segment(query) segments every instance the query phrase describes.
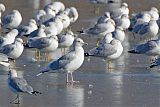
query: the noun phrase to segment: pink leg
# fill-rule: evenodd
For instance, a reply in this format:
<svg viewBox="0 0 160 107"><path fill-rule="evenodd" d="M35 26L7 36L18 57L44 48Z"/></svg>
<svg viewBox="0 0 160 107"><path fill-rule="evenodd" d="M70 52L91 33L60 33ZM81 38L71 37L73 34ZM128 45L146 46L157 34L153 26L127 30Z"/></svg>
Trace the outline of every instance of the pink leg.
<svg viewBox="0 0 160 107"><path fill-rule="evenodd" d="M68 76L69 76L67 72L66 77L66 83L69 83Z"/></svg>
<svg viewBox="0 0 160 107"><path fill-rule="evenodd" d="M73 76L71 71L70 75L71 73L71 82L74 83L79 83L79 81L74 81Z"/></svg>

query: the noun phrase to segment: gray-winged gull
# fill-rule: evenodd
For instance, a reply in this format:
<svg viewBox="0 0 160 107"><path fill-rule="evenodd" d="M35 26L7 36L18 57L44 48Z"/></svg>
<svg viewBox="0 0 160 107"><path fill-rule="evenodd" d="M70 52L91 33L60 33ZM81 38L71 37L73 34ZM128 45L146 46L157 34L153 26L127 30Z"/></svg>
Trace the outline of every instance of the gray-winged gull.
<svg viewBox="0 0 160 107"><path fill-rule="evenodd" d="M41 70L39 74L37 74L37 76L41 75L41 74L49 72L58 73L64 72L66 75L66 83L74 83L79 81L75 81L74 82L72 73L79 68L82 64L84 60L84 49L81 47L85 44L86 44L82 39L78 38L76 38L73 44L73 48L70 52L56 60L53 61L49 63L47 67L45 69ZM71 76L71 80L69 80L69 73Z"/></svg>

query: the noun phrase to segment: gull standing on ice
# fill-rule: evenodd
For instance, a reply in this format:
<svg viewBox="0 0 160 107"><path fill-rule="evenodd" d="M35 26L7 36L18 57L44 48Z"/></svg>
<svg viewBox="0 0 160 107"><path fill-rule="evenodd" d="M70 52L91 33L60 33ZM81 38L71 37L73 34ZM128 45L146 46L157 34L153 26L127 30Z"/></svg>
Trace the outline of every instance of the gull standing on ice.
<svg viewBox="0 0 160 107"><path fill-rule="evenodd" d="M9 71L8 84L8 85L12 92L13 92L17 95L15 99L9 103L20 104L20 102L19 95L23 93L31 94L38 95L36 94L41 94L41 92L35 91L27 82L24 78L20 77L18 77L17 72L16 70L12 69ZM14 101L19 100L16 102Z"/></svg>
<svg viewBox="0 0 160 107"><path fill-rule="evenodd" d="M85 53L85 56L90 56L104 58L102 59L108 60L108 70L112 69L111 68L111 60L116 59L120 57L123 51L123 47L120 41L115 39L113 39L110 43L106 43L102 44L97 47L94 48L89 51L90 52Z"/></svg>
<svg viewBox="0 0 160 107"><path fill-rule="evenodd" d="M108 19L107 22L98 24L97 23L94 27L80 31L78 31L82 34L92 34L90 35L95 36L100 37L98 36L103 37L108 33L113 32L115 29L115 23L112 19Z"/></svg>
<svg viewBox="0 0 160 107"><path fill-rule="evenodd" d="M38 74L36 75L38 76L44 73L46 73L50 71L51 72L56 73L60 73L62 69L62 72L66 73L66 83L75 83L79 81L75 81L74 82L72 73L79 68L82 64L84 60L84 49L81 47L85 44L88 44L86 43L82 40L83 39L77 38L74 41L73 45L73 49L70 52L56 60L49 63L48 65L45 69L41 70L42 71ZM71 80L69 80L69 73L71 77ZM54 70L52 71L49 70Z"/></svg>

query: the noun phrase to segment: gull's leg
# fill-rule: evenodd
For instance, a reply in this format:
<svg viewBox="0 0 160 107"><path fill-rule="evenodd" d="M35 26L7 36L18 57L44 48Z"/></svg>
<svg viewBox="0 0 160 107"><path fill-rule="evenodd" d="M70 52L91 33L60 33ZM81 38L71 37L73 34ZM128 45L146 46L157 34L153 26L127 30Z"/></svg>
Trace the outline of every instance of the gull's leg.
<svg viewBox="0 0 160 107"><path fill-rule="evenodd" d="M66 84L69 83L69 79L68 76L69 76L67 72L66 77Z"/></svg>
<svg viewBox="0 0 160 107"><path fill-rule="evenodd" d="M71 82L74 83L79 83L79 81L74 81L72 72L70 73L71 75Z"/></svg>
<svg viewBox="0 0 160 107"><path fill-rule="evenodd" d="M16 104L17 104L21 103L19 101L19 95L18 93L16 97L13 101L9 102L12 104L12 103ZM16 103L15 102L18 98L18 102Z"/></svg>
<svg viewBox="0 0 160 107"><path fill-rule="evenodd" d="M17 61L13 60L13 66L16 70L16 62Z"/></svg>
<svg viewBox="0 0 160 107"><path fill-rule="evenodd" d="M111 60L108 60L108 71L111 72L112 67Z"/></svg>
<svg viewBox="0 0 160 107"><path fill-rule="evenodd" d="M96 44L97 48L99 46L100 42L100 38L98 38Z"/></svg>
<svg viewBox="0 0 160 107"><path fill-rule="evenodd" d="M50 52L48 52L48 56L47 59L48 57L47 61L50 61L52 58Z"/></svg>
<svg viewBox="0 0 160 107"><path fill-rule="evenodd" d="M40 62L40 56L41 58L40 51L40 50L38 50L38 59Z"/></svg>

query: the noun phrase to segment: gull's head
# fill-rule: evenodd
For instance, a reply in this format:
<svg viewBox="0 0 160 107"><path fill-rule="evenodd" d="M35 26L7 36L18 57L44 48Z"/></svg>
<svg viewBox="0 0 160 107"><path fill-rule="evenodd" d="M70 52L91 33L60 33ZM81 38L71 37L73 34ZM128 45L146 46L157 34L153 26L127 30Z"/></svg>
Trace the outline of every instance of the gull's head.
<svg viewBox="0 0 160 107"><path fill-rule="evenodd" d="M110 18L110 12L105 12L104 15L105 16L108 18Z"/></svg>
<svg viewBox="0 0 160 107"><path fill-rule="evenodd" d="M18 30L16 29L12 29L14 30L11 30L11 32L8 32L12 35L17 36L18 34Z"/></svg>
<svg viewBox="0 0 160 107"><path fill-rule="evenodd" d="M4 4L0 3L0 12L4 12L5 11L5 7Z"/></svg>
<svg viewBox="0 0 160 107"><path fill-rule="evenodd" d="M17 10L13 10L12 13L15 14L19 14L21 13Z"/></svg>
<svg viewBox="0 0 160 107"><path fill-rule="evenodd" d="M128 14L124 14L120 17L123 18L129 18L129 15Z"/></svg>
<svg viewBox="0 0 160 107"><path fill-rule="evenodd" d="M29 22L31 24L37 25L36 21L34 19L30 19Z"/></svg>
<svg viewBox="0 0 160 107"><path fill-rule="evenodd" d="M128 8L128 4L124 2L123 4L122 2L122 7L124 7Z"/></svg>
<svg viewBox="0 0 160 107"><path fill-rule="evenodd" d="M151 48L151 49L157 46L157 43L154 41L149 41L148 44L149 48Z"/></svg>
<svg viewBox="0 0 160 107"><path fill-rule="evenodd" d="M121 45L121 42L119 40L115 39L113 39L110 44L112 45L116 45L120 43Z"/></svg>
<svg viewBox="0 0 160 107"><path fill-rule="evenodd" d="M20 38L16 38L16 40L15 41L19 43L23 44L23 40Z"/></svg>
<svg viewBox="0 0 160 107"><path fill-rule="evenodd" d="M116 26L116 30L124 31L124 29L120 26Z"/></svg>
<svg viewBox="0 0 160 107"><path fill-rule="evenodd" d="M109 21L113 26L116 26L115 21L113 19L109 19L107 22Z"/></svg>
<svg viewBox="0 0 160 107"><path fill-rule="evenodd" d="M41 16L46 15L46 12L44 10L40 10L35 14L38 15L43 15Z"/></svg>
<svg viewBox="0 0 160 107"><path fill-rule="evenodd" d="M45 29L45 25L41 24L39 25L39 29L43 29L44 30Z"/></svg>
<svg viewBox="0 0 160 107"><path fill-rule="evenodd" d="M51 35L49 38L53 40L54 40L58 41L58 37L55 35Z"/></svg>
<svg viewBox="0 0 160 107"><path fill-rule="evenodd" d="M158 14L158 9L155 7L151 7L151 11L157 12Z"/></svg>
<svg viewBox="0 0 160 107"><path fill-rule="evenodd" d="M17 77L18 75L17 76L17 71L13 69L10 69L9 74L8 73L9 77Z"/></svg>
<svg viewBox="0 0 160 107"><path fill-rule="evenodd" d="M79 46L88 45L88 44L84 42L81 38L77 38L75 39L73 44L76 44L74 45Z"/></svg>
<svg viewBox="0 0 160 107"><path fill-rule="evenodd" d="M72 31L71 30L67 30L66 33L66 34L73 35L74 35Z"/></svg>

